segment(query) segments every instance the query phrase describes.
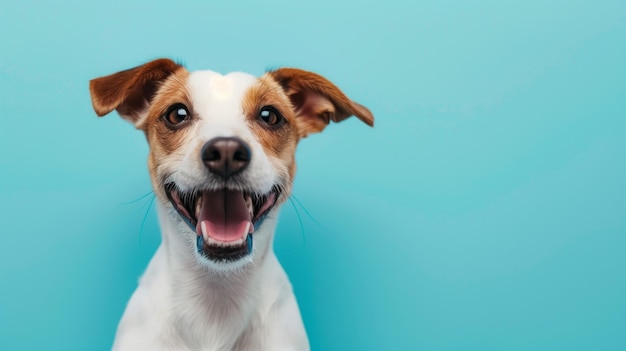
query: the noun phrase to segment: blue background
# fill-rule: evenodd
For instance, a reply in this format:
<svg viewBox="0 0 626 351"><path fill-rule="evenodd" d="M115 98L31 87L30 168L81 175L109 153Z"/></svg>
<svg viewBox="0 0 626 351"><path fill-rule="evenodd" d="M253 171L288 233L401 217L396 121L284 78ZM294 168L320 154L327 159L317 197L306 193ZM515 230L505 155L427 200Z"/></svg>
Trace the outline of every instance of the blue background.
<svg viewBox="0 0 626 351"><path fill-rule="evenodd" d="M131 2L3 1L0 19L0 350L108 350L124 306L160 240L146 166L147 147L144 136L114 114L100 120L92 113L87 80L164 56L183 60L189 69L238 70L260 75L267 67L294 66L318 72L339 85L351 98L371 108L377 119L373 130L353 118L302 141L297 154L299 166L293 203L284 205L275 248L293 283L314 350L626 350L626 1L386 1L381 3L325 1L299 2Z"/></svg>

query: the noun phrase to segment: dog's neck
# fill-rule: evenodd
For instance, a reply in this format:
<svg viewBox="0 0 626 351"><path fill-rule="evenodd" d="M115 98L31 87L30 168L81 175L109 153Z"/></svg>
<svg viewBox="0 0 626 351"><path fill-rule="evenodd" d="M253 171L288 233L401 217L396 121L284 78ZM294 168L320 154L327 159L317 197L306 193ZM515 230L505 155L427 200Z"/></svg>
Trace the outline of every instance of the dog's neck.
<svg viewBox="0 0 626 351"><path fill-rule="evenodd" d="M260 232L254 232L256 236L266 235L270 239L255 244L255 254L254 261L237 270L226 273L215 272L198 262L188 238L179 232L179 224L174 222L163 205L159 203L158 210L162 234L162 246L157 253L159 269L167 272L164 279L157 283L168 291L164 298L169 306L173 327L182 331L181 335L194 335L190 331L196 330L199 337L206 337L204 327L210 325L214 328L221 326L240 326L241 330L226 330L212 334L225 337L229 334L236 335L243 332L247 325L246 321L251 321L260 311L254 310L261 305L260 301L266 293L262 290L268 288L268 282L274 279L272 272L283 272L274 266L279 264L272 248L272 238L276 224L276 219L267 217ZM146 272L144 279L149 279L150 272ZM234 323L227 323L231 318ZM214 344L219 341L211 340Z"/></svg>

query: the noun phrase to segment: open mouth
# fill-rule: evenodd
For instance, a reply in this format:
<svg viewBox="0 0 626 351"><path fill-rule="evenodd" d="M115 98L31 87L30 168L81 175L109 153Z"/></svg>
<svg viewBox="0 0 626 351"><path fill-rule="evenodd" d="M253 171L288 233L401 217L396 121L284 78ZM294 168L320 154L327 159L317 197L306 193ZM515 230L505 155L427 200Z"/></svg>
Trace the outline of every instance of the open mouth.
<svg viewBox="0 0 626 351"><path fill-rule="evenodd" d="M167 183L165 187L166 193L170 201L179 214L197 234L196 244L198 252L206 258L216 261L232 261L237 260L251 253L253 244L252 235L275 204L280 194L278 187L273 187L271 191L266 194L260 194L239 190L224 189L214 190L201 190L189 192L181 192L174 183Z"/></svg>

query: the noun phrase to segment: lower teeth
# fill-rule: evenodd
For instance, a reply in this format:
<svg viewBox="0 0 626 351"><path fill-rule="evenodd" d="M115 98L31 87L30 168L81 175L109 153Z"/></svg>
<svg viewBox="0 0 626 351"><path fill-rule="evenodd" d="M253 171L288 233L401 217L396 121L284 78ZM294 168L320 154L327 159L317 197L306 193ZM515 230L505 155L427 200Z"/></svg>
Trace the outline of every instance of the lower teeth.
<svg viewBox="0 0 626 351"><path fill-rule="evenodd" d="M217 247L225 247L242 246L243 244L246 240L247 238L247 234L246 236L234 241L226 242L219 241L214 239L210 237L208 237L206 243L208 246Z"/></svg>
<svg viewBox="0 0 626 351"><path fill-rule="evenodd" d="M246 196L245 199L246 205L249 212L251 218L253 218L253 206L252 201L250 196Z"/></svg>
<svg viewBox="0 0 626 351"><path fill-rule="evenodd" d="M195 209L195 214L196 218L199 218L200 216L200 212L202 207L203 199L202 195L201 194L198 198Z"/></svg>

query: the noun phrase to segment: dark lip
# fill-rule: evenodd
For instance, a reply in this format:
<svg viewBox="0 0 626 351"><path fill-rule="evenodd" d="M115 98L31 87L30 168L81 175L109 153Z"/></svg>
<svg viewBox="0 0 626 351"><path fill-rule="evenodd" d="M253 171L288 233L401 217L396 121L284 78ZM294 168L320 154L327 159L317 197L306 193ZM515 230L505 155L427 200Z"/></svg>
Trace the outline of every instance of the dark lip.
<svg viewBox="0 0 626 351"><path fill-rule="evenodd" d="M203 191L200 189L189 192L181 192L174 182L165 183L164 189L170 202L179 215L190 227L196 233L197 219L195 216L195 207L198 197ZM196 245L199 254L208 259L215 261L235 261L244 257L252 252L252 234L248 234L247 239L241 246L210 246L205 243L202 235L198 235ZM281 194L280 186L273 186L269 193L263 194L243 191L244 195L251 196L254 208L252 222L256 231L261 225L266 216L275 206ZM274 194L274 202L266 209L259 214L260 209L272 193ZM172 194L176 192L181 202L177 202Z"/></svg>
<svg viewBox="0 0 626 351"><path fill-rule="evenodd" d="M202 236L197 237L196 247L199 254L205 258L213 261L232 262L243 258L252 252L253 239L252 234L248 234L245 242L241 246L219 247L210 246L205 243Z"/></svg>

